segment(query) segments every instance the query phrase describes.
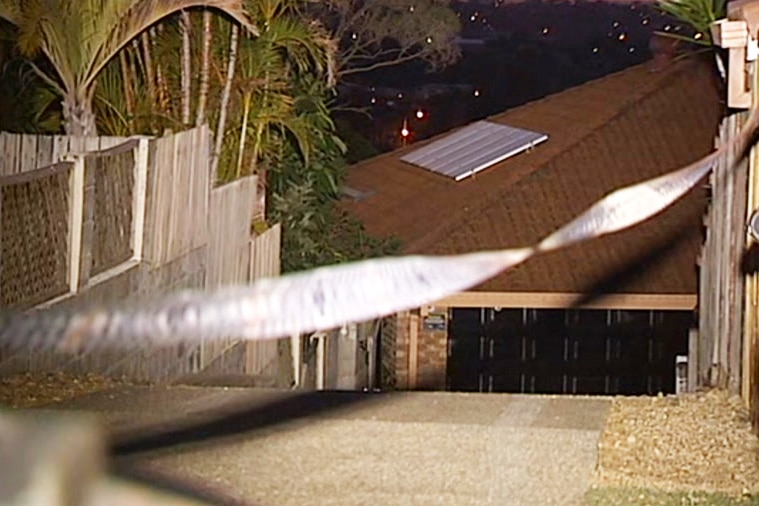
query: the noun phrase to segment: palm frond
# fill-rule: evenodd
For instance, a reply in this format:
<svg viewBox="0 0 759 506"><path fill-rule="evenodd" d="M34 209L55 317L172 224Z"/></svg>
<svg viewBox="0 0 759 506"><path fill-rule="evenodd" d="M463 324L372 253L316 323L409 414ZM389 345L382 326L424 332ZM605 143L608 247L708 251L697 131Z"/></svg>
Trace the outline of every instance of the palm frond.
<svg viewBox="0 0 759 506"><path fill-rule="evenodd" d="M3 19L14 25L19 25L21 21L22 10L21 9L21 0L0 0L0 19Z"/></svg>
<svg viewBox="0 0 759 506"><path fill-rule="evenodd" d="M664 36L688 40L688 42L704 45L712 45L710 29L710 25L716 21L726 16L726 0L658 0L658 7L661 11L674 17L681 21L690 25L696 32L701 34L701 38L697 39L692 37L677 36L666 32L659 32Z"/></svg>
<svg viewBox="0 0 759 506"><path fill-rule="evenodd" d="M69 93L85 94L85 90L91 88L98 75L117 52L143 31L162 19L178 11L201 6L222 11L236 21L251 34L256 34L257 30L246 13L241 0L23 0L0 0L0 16L19 27L19 46L28 53L39 51L44 52L54 67L64 89Z"/></svg>
<svg viewBox="0 0 759 506"><path fill-rule="evenodd" d="M90 83L107 62L127 43L146 29L166 17L177 12L195 7L203 7L220 10L235 20L249 33L254 35L258 33L243 7L242 0L109 0L102 14L96 17L97 22L92 25L96 28L91 34L91 51L90 66L85 73L87 77L83 84ZM97 0L90 0L86 3L101 3Z"/></svg>

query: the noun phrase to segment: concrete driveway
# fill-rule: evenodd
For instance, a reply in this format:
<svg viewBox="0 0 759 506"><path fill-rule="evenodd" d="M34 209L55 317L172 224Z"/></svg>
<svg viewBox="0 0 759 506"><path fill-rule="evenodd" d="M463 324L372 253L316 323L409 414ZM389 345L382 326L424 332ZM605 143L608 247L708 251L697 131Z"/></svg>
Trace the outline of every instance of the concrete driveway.
<svg viewBox="0 0 759 506"><path fill-rule="evenodd" d="M274 505L580 505L597 462L597 444L611 402L608 398L431 392L385 393L302 393L255 389L183 387L130 387L69 401L63 408L98 412L111 432L120 467L180 479L239 504Z"/></svg>

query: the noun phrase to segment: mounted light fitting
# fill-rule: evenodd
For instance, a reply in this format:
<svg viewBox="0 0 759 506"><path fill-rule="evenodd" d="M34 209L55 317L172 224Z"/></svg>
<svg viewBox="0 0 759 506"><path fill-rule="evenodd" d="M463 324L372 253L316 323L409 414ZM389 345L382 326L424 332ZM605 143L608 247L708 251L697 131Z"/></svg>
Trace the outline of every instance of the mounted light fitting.
<svg viewBox="0 0 759 506"><path fill-rule="evenodd" d="M754 241L759 242L759 209L755 209L749 218L747 227L750 235Z"/></svg>

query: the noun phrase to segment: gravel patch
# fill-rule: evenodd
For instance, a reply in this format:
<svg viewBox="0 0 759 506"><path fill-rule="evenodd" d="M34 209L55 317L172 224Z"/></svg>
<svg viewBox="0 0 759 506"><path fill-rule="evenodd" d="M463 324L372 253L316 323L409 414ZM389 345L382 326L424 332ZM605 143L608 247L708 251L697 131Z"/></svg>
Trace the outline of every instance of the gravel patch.
<svg viewBox="0 0 759 506"><path fill-rule="evenodd" d="M759 497L759 439L751 430L748 413L739 397L714 390L677 396L635 397L615 397L599 445L598 464L593 482L593 488L616 487L668 491L691 491L726 494L732 497ZM27 373L0 379L0 405L15 408L31 408L64 401L92 393L128 385L127 381L94 374L76 375L62 373L46 374ZM659 504L647 496L642 503Z"/></svg>
<svg viewBox="0 0 759 506"><path fill-rule="evenodd" d="M615 397L599 446L599 462L594 482L596 487L611 486L656 489L668 491L686 490L724 493L733 496L759 495L759 439L751 430L749 415L740 398L721 391L714 390L677 396L639 397Z"/></svg>
<svg viewBox="0 0 759 506"><path fill-rule="evenodd" d="M82 374L76 375L64 373L23 373L0 379L0 406L15 408L31 408L64 401L88 394L129 384L129 382L96 374Z"/></svg>

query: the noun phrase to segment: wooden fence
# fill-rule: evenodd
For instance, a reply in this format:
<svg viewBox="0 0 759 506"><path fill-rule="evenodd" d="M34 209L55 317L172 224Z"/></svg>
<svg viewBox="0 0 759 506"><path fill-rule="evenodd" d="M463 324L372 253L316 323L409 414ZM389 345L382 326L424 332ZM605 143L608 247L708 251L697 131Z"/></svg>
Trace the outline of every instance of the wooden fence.
<svg viewBox="0 0 759 506"><path fill-rule="evenodd" d="M69 136L58 135L54 136L0 132L0 175L9 175L29 171L56 164L73 152L93 152L106 150L124 143L129 138L121 137L88 137L81 139L78 144Z"/></svg>
<svg viewBox="0 0 759 506"><path fill-rule="evenodd" d="M701 257L699 305L699 323L698 342L691 346L689 361L694 373L691 377L696 380L696 385L723 388L740 394L742 365L741 361L744 281L741 265L746 243L745 218L746 214L747 162L740 163L733 169L735 153L718 165L710 176L711 202L706 220L706 236ZM744 119L741 115L732 115L723 120L719 137L724 141L738 134Z"/></svg>
<svg viewBox="0 0 759 506"><path fill-rule="evenodd" d="M743 312L744 316L743 327L743 335L741 355L742 374L741 381L741 394L751 413L752 424L756 433L759 434L759 244L753 243L742 260L742 271L745 275ZM759 147L755 147L751 152L748 161L747 190L745 216L747 222L754 211L759 210ZM759 107L759 73L753 72L752 99L753 107Z"/></svg>
<svg viewBox="0 0 759 506"><path fill-rule="evenodd" d="M250 271L251 281L280 275L281 227L278 223L250 242ZM246 351L245 364L246 374L261 377L273 377L278 375L277 368L281 366L280 360L288 361L292 352L289 348L290 343L287 339L278 341L264 341L248 343Z"/></svg>
<svg viewBox="0 0 759 506"><path fill-rule="evenodd" d="M251 237L251 218L256 200L256 181L253 176L212 190L210 166L210 135L207 127L201 127L157 139L100 139L98 146L110 145L107 149L71 156L66 153L62 139L0 133L0 174L13 174L0 177L1 214L0 219L0 299L2 306L21 308L123 298L182 288L210 288L229 283L246 283L258 277L279 274L279 226L258 237ZM195 373L213 366L217 372L258 374L273 367L278 356L276 343L254 344L240 343L231 338L227 343L204 343L189 349L183 346L134 352L99 351L76 357L45 353L23 353L9 356L0 350L0 370L63 370L71 372L99 372L141 380L167 380ZM54 161L54 165L39 168L45 159Z"/></svg>
<svg viewBox="0 0 759 506"><path fill-rule="evenodd" d="M276 225L257 237L251 238L251 225L257 201L256 195L258 184L257 177L249 176L212 190L210 196L210 213L212 226L209 232L210 239L206 275L206 288L214 288L228 284L246 283L264 277L278 276L280 267L280 226ZM239 372L254 376L276 377L279 358L278 343L274 341L242 343L233 337L228 340L203 343L200 349L200 363L207 369L212 363L216 372Z"/></svg>
<svg viewBox="0 0 759 506"><path fill-rule="evenodd" d="M715 168L710 177L712 199L706 221L706 238L701 257L699 305L699 329L689 346L690 381L699 387L718 387L741 395L751 414L753 426L759 432L759 244L747 239L746 224L753 211L759 208L759 150L754 147L748 159L733 167L734 153ZM746 117L745 113L728 116L721 126L719 142L725 142L738 133ZM759 87L755 87L755 104L759 98Z"/></svg>
<svg viewBox="0 0 759 506"><path fill-rule="evenodd" d="M35 304L69 292L69 267L67 263L69 244L70 221L65 219L69 209L70 181L74 173L75 164L71 162L62 162L50 167L0 179L0 199L2 203L0 225L0 305L10 307Z"/></svg>
<svg viewBox="0 0 759 506"><path fill-rule="evenodd" d="M209 165L211 136L207 127L200 127L152 141L150 151L151 169L147 178L147 215L144 259L154 265L164 265L208 243L209 197L212 182Z"/></svg>

